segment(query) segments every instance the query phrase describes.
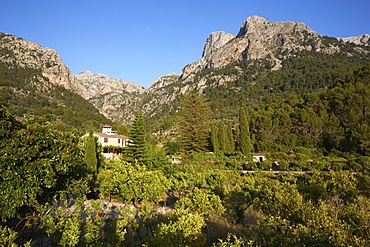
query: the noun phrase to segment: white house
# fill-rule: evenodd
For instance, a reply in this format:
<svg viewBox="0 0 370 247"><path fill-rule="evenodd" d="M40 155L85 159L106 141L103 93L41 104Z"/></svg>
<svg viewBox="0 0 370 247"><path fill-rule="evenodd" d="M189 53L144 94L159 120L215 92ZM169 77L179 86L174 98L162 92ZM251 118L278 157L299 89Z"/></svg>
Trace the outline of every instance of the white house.
<svg viewBox="0 0 370 247"><path fill-rule="evenodd" d="M122 148L122 147L126 147L128 144L129 139L128 137L123 135L119 135L114 131L112 131L112 127L110 126L103 126L102 128L102 132L100 133L95 132L93 135L97 137L98 137L98 142L101 144L103 148L102 153L104 157L108 159L112 159L116 158L121 154ZM83 136L88 136L89 134L88 133Z"/></svg>
<svg viewBox="0 0 370 247"><path fill-rule="evenodd" d="M266 155L264 154L256 153L254 154L253 155L253 161L257 163L258 162L262 162L266 160Z"/></svg>

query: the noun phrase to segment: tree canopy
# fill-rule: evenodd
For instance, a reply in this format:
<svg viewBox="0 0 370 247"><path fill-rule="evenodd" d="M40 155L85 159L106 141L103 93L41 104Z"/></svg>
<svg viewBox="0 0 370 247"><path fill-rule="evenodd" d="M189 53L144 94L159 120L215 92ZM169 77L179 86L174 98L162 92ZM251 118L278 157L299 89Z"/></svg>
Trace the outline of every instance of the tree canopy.
<svg viewBox="0 0 370 247"><path fill-rule="evenodd" d="M188 94L190 95L185 95L181 103L180 111L179 130L180 139L184 150L189 152L206 150L209 144L208 137L209 139L209 126L208 126L210 115L210 109L208 104L204 98L196 94Z"/></svg>

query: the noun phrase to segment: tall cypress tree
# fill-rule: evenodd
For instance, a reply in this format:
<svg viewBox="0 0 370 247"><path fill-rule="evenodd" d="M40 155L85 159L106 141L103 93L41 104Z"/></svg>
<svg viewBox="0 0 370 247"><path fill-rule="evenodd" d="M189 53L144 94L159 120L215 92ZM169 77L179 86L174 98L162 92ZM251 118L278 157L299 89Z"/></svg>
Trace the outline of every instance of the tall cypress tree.
<svg viewBox="0 0 370 247"><path fill-rule="evenodd" d="M129 139L129 144L127 148L126 149L126 154L129 162L143 162L145 161L146 151L146 143L145 139L146 133L145 129L144 120L141 110L139 110L135 115L135 120L134 120L130 130Z"/></svg>
<svg viewBox="0 0 370 247"><path fill-rule="evenodd" d="M231 122L228 122L226 126L226 133L228 145L227 146L227 153L231 153L230 154L234 152L235 148L234 138L233 135Z"/></svg>
<svg viewBox="0 0 370 247"><path fill-rule="evenodd" d="M217 135L218 133L217 127L213 124L212 123L211 130L211 141L214 154L215 152L216 154L219 150L219 146L218 139Z"/></svg>
<svg viewBox="0 0 370 247"><path fill-rule="evenodd" d="M239 128L240 138L239 136L241 152L246 156L249 158L251 157L252 147L251 140L250 136L249 125L246 114L244 108L240 108L239 111Z"/></svg>
<svg viewBox="0 0 370 247"><path fill-rule="evenodd" d="M206 150L209 144L209 125L210 109L209 105L204 98L196 94L190 94L183 97L181 104L180 112L179 127L180 141L185 151L193 152L202 151Z"/></svg>
<svg viewBox="0 0 370 247"><path fill-rule="evenodd" d="M225 124L221 121L220 123L219 121L218 132L218 136L219 148L222 152L226 153L228 149L227 134L226 136Z"/></svg>

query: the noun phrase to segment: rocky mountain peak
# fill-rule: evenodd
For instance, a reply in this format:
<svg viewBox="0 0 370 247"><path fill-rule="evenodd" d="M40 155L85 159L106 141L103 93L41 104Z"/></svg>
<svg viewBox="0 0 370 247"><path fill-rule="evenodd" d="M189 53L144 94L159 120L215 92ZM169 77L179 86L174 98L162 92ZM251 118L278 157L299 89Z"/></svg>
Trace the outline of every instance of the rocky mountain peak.
<svg viewBox="0 0 370 247"><path fill-rule="evenodd" d="M249 32L250 33L254 32L258 32L262 30L266 29L269 24L268 20L265 18L258 16L249 16L242 24L239 32L237 35L238 38L243 36Z"/></svg>
<svg viewBox="0 0 370 247"><path fill-rule="evenodd" d="M62 61L57 51L50 48L45 48L33 42L11 35L3 33L0 33L0 60L9 64L22 67L29 67L35 69L41 70L43 75L53 84L65 87L67 89L75 89L75 79L73 75L67 67Z"/></svg>
<svg viewBox="0 0 370 247"><path fill-rule="evenodd" d="M77 80L77 90L80 95L82 95L85 99L89 99L97 95L101 95L114 92L115 91L119 92L124 91L130 93L139 93L139 94L144 92L144 88L139 85L127 80L112 78L104 74L95 74L87 70L75 75L75 77Z"/></svg>
<svg viewBox="0 0 370 247"><path fill-rule="evenodd" d="M115 121L121 122L126 124L131 122L140 100L139 101L140 96L145 90L143 87L130 81L110 77L104 74L93 73L90 71L84 71L75 75L77 87L76 92L89 101L105 116Z"/></svg>
<svg viewBox="0 0 370 247"><path fill-rule="evenodd" d="M192 80L194 74L203 69L212 68L219 68L236 61L245 59L252 60L263 59L267 57L276 64L275 70L279 68L280 61L275 57L277 53L284 51L297 50L304 50L319 49L320 45L319 39L321 36L312 30L303 23L299 22L277 22L271 23L265 18L257 16L250 16L242 24L239 32L236 36L224 34L217 32L210 35L206 42L202 58L195 62L184 67L180 76L184 80Z"/></svg>
<svg viewBox="0 0 370 247"><path fill-rule="evenodd" d="M220 31L218 32L212 32L208 37L205 43L204 49L203 52L202 57L209 57L212 53L226 44L226 43L235 38L235 35Z"/></svg>

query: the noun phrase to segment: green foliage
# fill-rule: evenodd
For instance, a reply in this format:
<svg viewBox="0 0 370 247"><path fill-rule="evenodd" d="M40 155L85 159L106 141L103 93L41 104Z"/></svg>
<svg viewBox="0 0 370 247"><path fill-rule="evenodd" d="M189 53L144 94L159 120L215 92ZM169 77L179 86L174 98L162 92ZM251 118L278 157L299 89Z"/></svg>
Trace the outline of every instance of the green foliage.
<svg viewBox="0 0 370 247"><path fill-rule="evenodd" d="M225 212L225 208L224 208L220 199L219 196L212 194L207 193L197 188L195 188L191 194L186 195L186 196L181 198L176 204L176 208L179 208L191 211L191 212L195 212L208 218L210 213L215 213L222 214Z"/></svg>
<svg viewBox="0 0 370 247"><path fill-rule="evenodd" d="M231 122L228 122L226 126L227 145L226 153L232 154L234 152L235 148L234 134L233 134Z"/></svg>
<svg viewBox="0 0 370 247"><path fill-rule="evenodd" d="M250 158L252 150L251 140L250 135L249 129L249 125L245 111L243 108L240 108L239 111L239 131L240 137L239 135L240 149L241 151L246 157Z"/></svg>
<svg viewBox="0 0 370 247"><path fill-rule="evenodd" d="M43 76L41 71L27 67L17 67L0 61L0 105L5 105L14 116L21 117L25 114L31 114L37 116L49 115L53 121L58 121L65 128L88 128L91 121L95 126L99 126L100 122L109 124L113 123L105 117L90 103L80 96L61 86L55 85L49 82L47 78Z"/></svg>
<svg viewBox="0 0 370 247"><path fill-rule="evenodd" d="M144 119L141 111L140 110L135 114L135 119L130 129L129 140L129 144L125 150L126 156L127 156L127 160L131 162L138 162L140 163L145 162L146 158L146 132L144 123Z"/></svg>
<svg viewBox="0 0 370 247"><path fill-rule="evenodd" d="M169 159L166 155L165 149L161 148L156 145L153 145L147 144L146 148L147 152L146 164L147 164L148 169L153 170L162 170L164 173L169 164Z"/></svg>
<svg viewBox="0 0 370 247"><path fill-rule="evenodd" d="M138 202L145 201L152 201L160 199L167 191L169 187L168 181L161 171L157 170L154 171L148 170L146 166L142 165L129 163L122 161L113 161L106 161L106 166L98 173L98 180L100 191L103 195L118 195L124 202L133 202L136 207Z"/></svg>
<svg viewBox="0 0 370 247"><path fill-rule="evenodd" d="M113 130L114 128L117 132L117 134L122 135L128 136L129 134L129 128L125 125L121 124L117 124L119 125L113 126Z"/></svg>
<svg viewBox="0 0 370 247"><path fill-rule="evenodd" d="M180 153L181 149L181 143L178 141L167 141L164 145L164 149L166 150L166 154L171 155L177 154Z"/></svg>
<svg viewBox="0 0 370 247"><path fill-rule="evenodd" d="M184 97L181 103L179 125L179 130L180 140L182 145L185 150L189 152L202 151L207 149L208 147L209 130L208 127L210 110L208 105L204 98L198 95L194 94L189 94Z"/></svg>
<svg viewBox="0 0 370 247"><path fill-rule="evenodd" d="M253 246L253 242L252 240L248 242L241 238L239 238L236 236L232 234L228 233L226 240L219 239L219 242L213 244L212 246L215 247L240 247L249 246Z"/></svg>
<svg viewBox="0 0 370 247"><path fill-rule="evenodd" d="M225 124L221 121L218 126L218 141L220 149L222 152L226 153L228 149L227 135L226 133Z"/></svg>
<svg viewBox="0 0 370 247"><path fill-rule="evenodd" d="M207 78L209 84L204 93L208 98L214 117L219 123L221 119L234 119L237 114L236 106L242 106L248 113L248 122L251 140L255 152L278 151L288 152L292 147L301 146L315 148L322 148L326 151L338 150L342 152L356 152L362 155L368 155L369 150L369 134L368 111L366 107L369 103L369 57L356 52L353 48L349 48L354 55L349 59L346 53L338 53L331 55L320 53L302 51L282 61L282 69L273 71L264 68L263 61L243 61L218 69L206 69L198 76ZM220 75L238 78L233 81L219 86L215 78ZM339 46L347 46L343 44Z"/></svg>
<svg viewBox="0 0 370 247"><path fill-rule="evenodd" d="M1 219L4 220L13 217L18 216L21 208L28 207L33 207L40 203L50 200L53 196L68 193L79 195L87 192L87 187L83 185L86 180L86 167L82 159L83 155L80 142L80 137L70 132L63 132L58 130L50 124L44 119L32 118L28 118L24 127L14 131L7 137L5 142L1 142L0 147L0 186L1 190L0 197L0 201Z"/></svg>
<svg viewBox="0 0 370 247"><path fill-rule="evenodd" d="M3 246L15 247L18 246L15 242L18 236L17 232L16 232L9 228L10 227L0 225L0 245Z"/></svg>
<svg viewBox="0 0 370 247"><path fill-rule="evenodd" d="M218 133L218 131L217 127L213 124L212 126L211 124L211 140L213 152L216 153L219 151Z"/></svg>
<svg viewBox="0 0 370 247"><path fill-rule="evenodd" d="M85 162L90 173L96 176L97 172L98 160L98 158L97 158L99 154L97 151L97 141L95 137L93 135L93 128L91 127L89 131L89 136L85 138Z"/></svg>
<svg viewBox="0 0 370 247"><path fill-rule="evenodd" d="M147 240L147 246L161 246L165 247L170 246L199 246L204 244L205 240L204 234L202 233L202 229L205 225L205 221L200 215L196 213L192 213L186 210L182 209L176 209L170 218L168 223L160 223L157 230L155 232L153 237Z"/></svg>
<svg viewBox="0 0 370 247"><path fill-rule="evenodd" d="M0 105L0 139L2 144L5 145L5 142L7 138L9 138L14 131L19 129L20 127L21 129L21 124L17 121L10 114L4 107Z"/></svg>
<svg viewBox="0 0 370 247"><path fill-rule="evenodd" d="M134 215L133 210L115 209L108 207L102 207L102 202L90 200L87 204L84 202L85 198L81 198L77 200L65 201L62 206L58 206L61 202L54 206L46 205L38 209L42 213L40 219L40 227L47 235L51 240L53 245L68 246L120 246L125 242L128 230L130 226L135 224ZM110 217L114 209L115 218Z"/></svg>

